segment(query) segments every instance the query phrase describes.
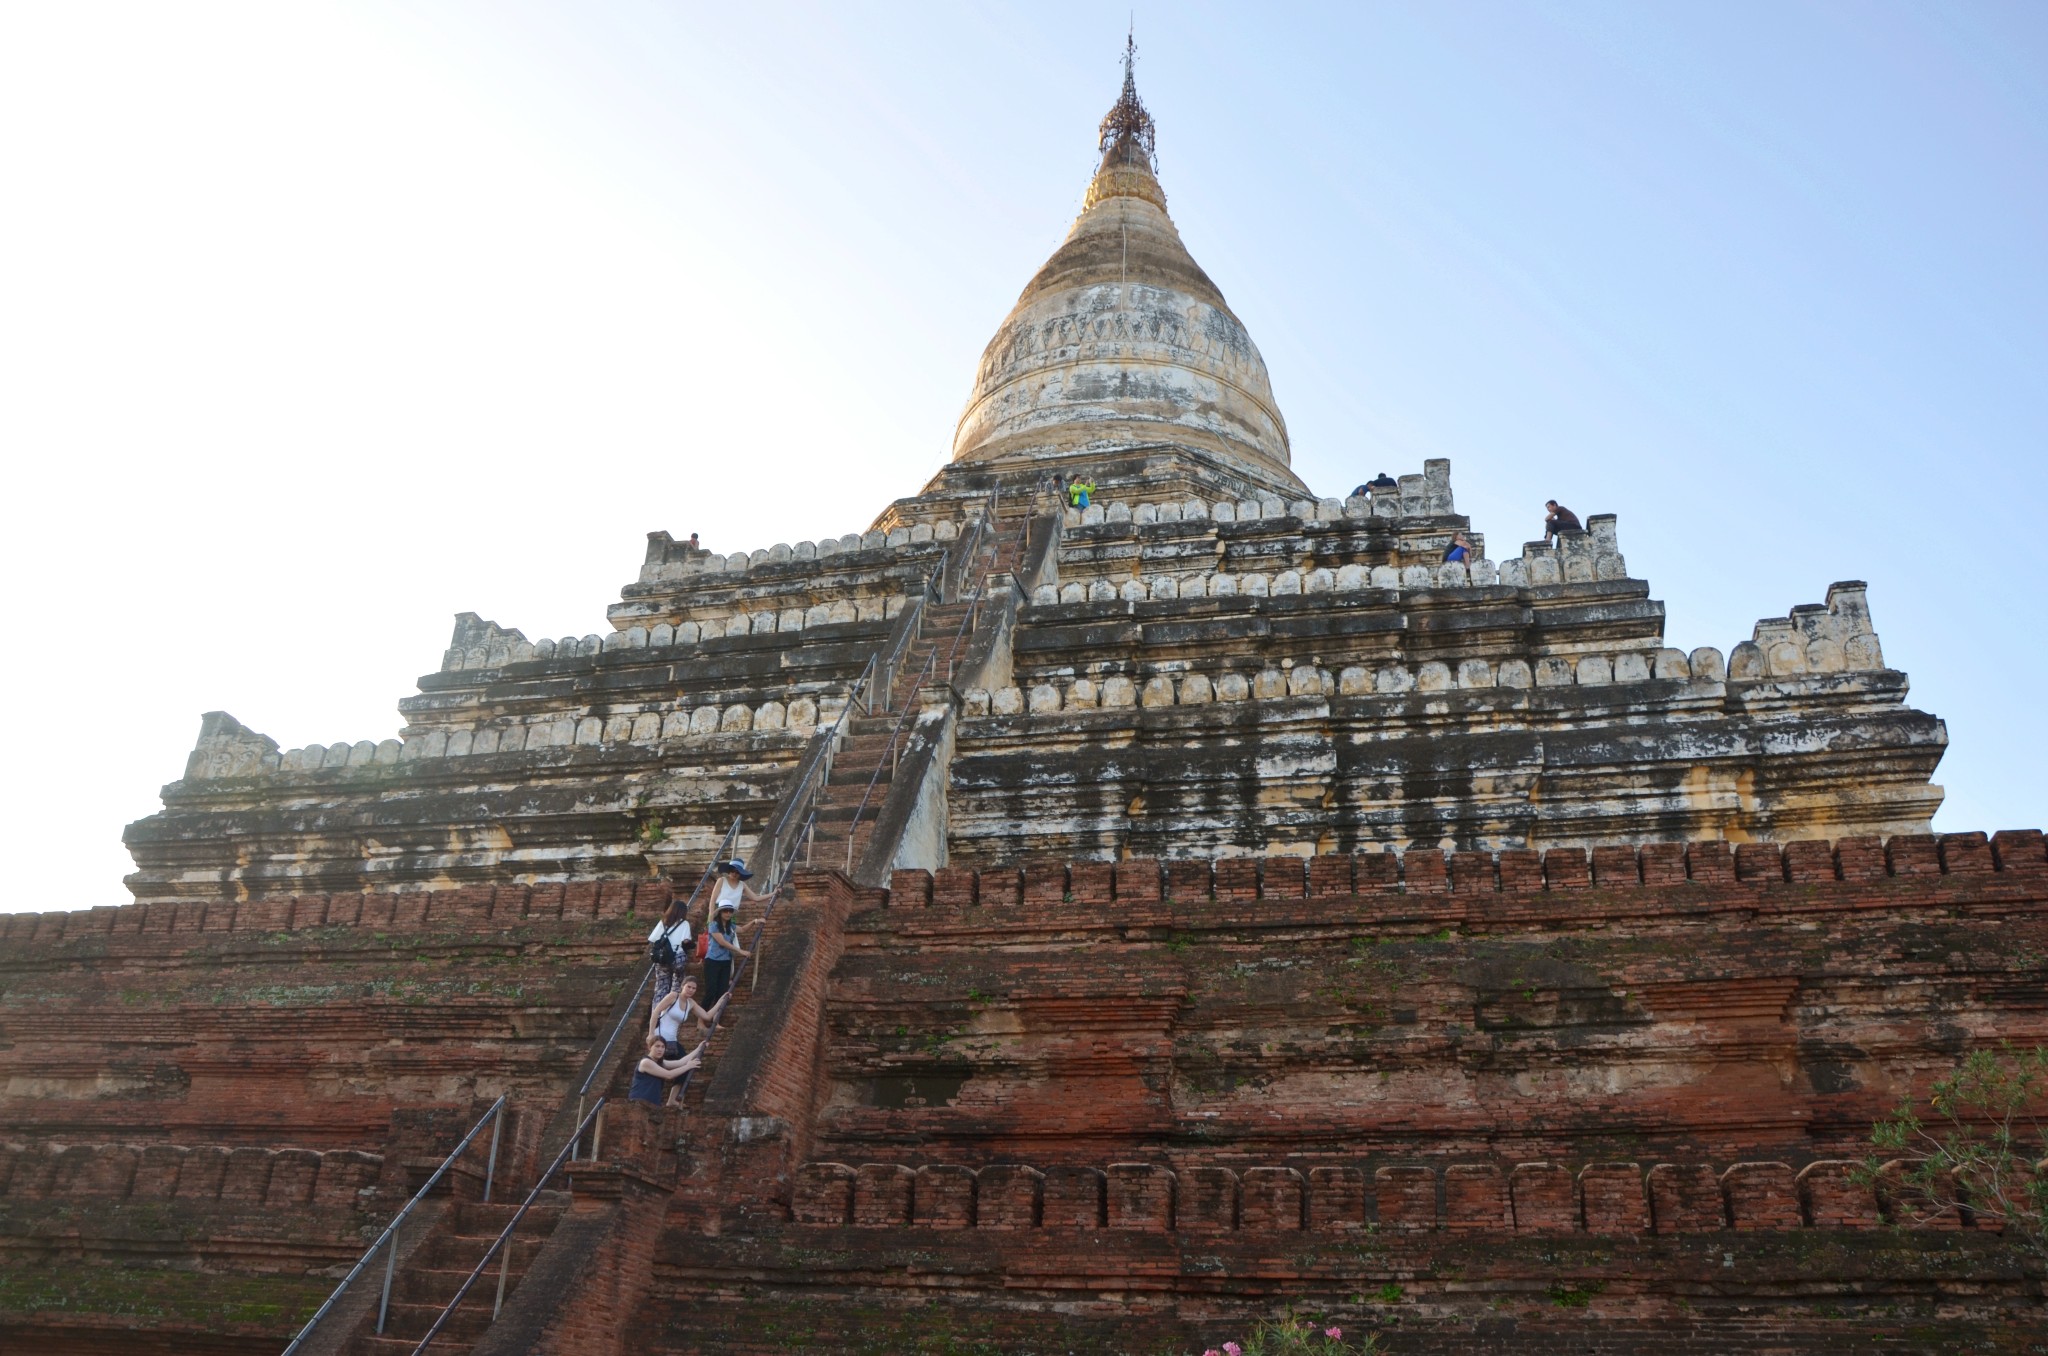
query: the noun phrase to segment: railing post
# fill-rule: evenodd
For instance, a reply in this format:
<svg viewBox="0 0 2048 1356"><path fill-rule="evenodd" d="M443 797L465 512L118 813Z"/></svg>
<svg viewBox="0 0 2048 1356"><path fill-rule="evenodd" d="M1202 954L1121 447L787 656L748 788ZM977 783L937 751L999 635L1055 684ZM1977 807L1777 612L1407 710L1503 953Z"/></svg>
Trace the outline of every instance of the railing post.
<svg viewBox="0 0 2048 1356"><path fill-rule="evenodd" d="M580 1126L583 1121L585 1097L584 1093L579 1093L575 1118L573 1124ZM571 1161L577 1161L578 1142L580 1142L580 1135L577 1135L576 1141L572 1141L571 1152Z"/></svg>
<svg viewBox="0 0 2048 1356"><path fill-rule="evenodd" d="M511 1254L516 1245L516 1240L508 1238L501 1254L501 1263L493 1309L493 1320L497 1318L501 1310L507 1284Z"/></svg>
<svg viewBox="0 0 2048 1356"><path fill-rule="evenodd" d="M600 1103L592 1130L593 1140L591 1155L592 1160L598 1159L601 1155L601 1143L606 1114L606 1107Z"/></svg>
<svg viewBox="0 0 2048 1356"><path fill-rule="evenodd" d="M393 1281L398 1235L394 1229L387 1244L387 1262L380 1299L376 1332L380 1336L385 1330L391 1289Z"/></svg>
<svg viewBox="0 0 2048 1356"><path fill-rule="evenodd" d="M487 1161L487 1167L482 1199L487 1204L490 1200L504 1117L501 1109L494 1114L492 1138Z"/></svg>

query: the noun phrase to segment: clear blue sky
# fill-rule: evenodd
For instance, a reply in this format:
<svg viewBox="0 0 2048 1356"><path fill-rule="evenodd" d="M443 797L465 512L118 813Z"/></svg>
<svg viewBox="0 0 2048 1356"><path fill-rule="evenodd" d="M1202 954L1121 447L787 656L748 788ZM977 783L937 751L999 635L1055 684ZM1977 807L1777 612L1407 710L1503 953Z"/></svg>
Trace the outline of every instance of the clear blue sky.
<svg viewBox="0 0 2048 1356"><path fill-rule="evenodd" d="M472 609L534 636L594 632L656 527L736 550L854 530L941 464L982 345L1080 205L1130 10L1126 3L867 6L498 3L426 5L14 5L0 19L0 440L11 468L5 547L13 892L0 907L79 907L122 900L120 832L181 769L203 709L225 708L288 746L394 734L396 701L437 664L454 612ZM1264 350L1302 475L1322 493L1448 455L1460 503L1501 555L1536 531L1544 498L1618 515L1628 563L1668 605L1671 643L1731 648L1756 621L1863 577L1887 656L1950 728L1943 829L2047 825L2037 529L2048 501L2048 6L2029 4L1597 4L1180 5L1137 12L1140 89L1158 121L1161 172L1179 228Z"/></svg>

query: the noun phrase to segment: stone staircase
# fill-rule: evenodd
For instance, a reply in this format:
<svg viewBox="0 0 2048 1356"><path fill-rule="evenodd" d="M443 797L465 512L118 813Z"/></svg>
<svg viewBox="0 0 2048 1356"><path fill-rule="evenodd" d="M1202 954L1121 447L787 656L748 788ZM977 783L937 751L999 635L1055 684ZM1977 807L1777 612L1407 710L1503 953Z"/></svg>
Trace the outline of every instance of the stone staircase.
<svg viewBox="0 0 2048 1356"><path fill-rule="evenodd" d="M946 671L949 655L964 659L968 638L960 631L973 604L967 599L989 574L1016 570L1023 547L1023 527L1031 520L1027 503L995 518L987 540L961 575L958 596L944 604L927 604L918 628L897 665L890 689L874 714L850 716L847 732L817 803L817 827L810 857L811 863L829 869L851 870L867 852L884 802L888 799L901 754L915 732L915 713L905 720L905 708L919 701L920 686L943 689L953 676Z"/></svg>
<svg viewBox="0 0 2048 1356"><path fill-rule="evenodd" d="M344 1350L351 1356L401 1356L412 1351L518 1208L516 1202L457 1201L450 1202L430 1235L397 1272L384 1334L374 1333L375 1309ZM439 1332L429 1350L456 1353L471 1349L491 1325L502 1252L476 1281L458 1309ZM507 1246L511 1255L506 1290L508 1300L565 1213L568 1199L566 1192L545 1192L523 1219Z"/></svg>

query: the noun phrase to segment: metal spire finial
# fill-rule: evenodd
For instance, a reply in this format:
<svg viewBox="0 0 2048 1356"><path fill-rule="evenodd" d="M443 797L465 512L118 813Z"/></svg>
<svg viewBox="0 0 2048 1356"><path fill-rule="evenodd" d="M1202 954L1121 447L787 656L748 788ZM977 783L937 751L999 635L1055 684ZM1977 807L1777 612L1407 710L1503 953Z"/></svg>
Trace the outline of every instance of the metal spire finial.
<svg viewBox="0 0 2048 1356"><path fill-rule="evenodd" d="M1120 96L1100 125L1100 148L1107 161L1123 163L1142 163L1156 172L1156 145L1154 122L1137 95L1134 78L1135 48L1134 20L1123 57L1124 79Z"/></svg>

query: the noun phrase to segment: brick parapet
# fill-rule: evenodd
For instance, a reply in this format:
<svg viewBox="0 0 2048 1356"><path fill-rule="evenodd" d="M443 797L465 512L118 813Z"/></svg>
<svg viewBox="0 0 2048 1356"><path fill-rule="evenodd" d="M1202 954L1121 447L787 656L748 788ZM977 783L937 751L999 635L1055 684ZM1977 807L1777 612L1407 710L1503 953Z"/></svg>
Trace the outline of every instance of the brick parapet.
<svg viewBox="0 0 2048 1356"><path fill-rule="evenodd" d="M1782 1162L1743 1162L1717 1170L1711 1163L1593 1163L1574 1173L1559 1163L1382 1165L1368 1178L1361 1169L1323 1167L1305 1174L1287 1166L1170 1168L1148 1163L1109 1164L1106 1168L994 1166L807 1163L794 1174L790 1218L796 1224L835 1228L1030 1228L1144 1230L1192 1233L1289 1232L1680 1234L1808 1229L1869 1230L1891 1223L1920 1228L1945 1227L1887 1207L1853 1160L1824 1160L1797 1172Z"/></svg>
<svg viewBox="0 0 2048 1356"><path fill-rule="evenodd" d="M68 943L102 941L117 955L132 950L182 950L202 943L203 934L301 932L342 929L373 934L469 933L553 924L594 925L665 910L672 896L667 881L590 881L533 885L466 887L369 893L278 895L253 900L157 901L65 911L0 914L0 955L17 962Z"/></svg>
<svg viewBox="0 0 2048 1356"><path fill-rule="evenodd" d="M1740 913L1759 917L1882 908L1947 908L1989 913L2048 901L2048 857L2040 831L2020 831L1739 845L1718 842L1544 851L1372 853L1308 858L1189 860L1128 859L1114 864L1082 863L939 871L930 883L904 872L903 889L861 892L890 915L855 915L850 932L884 931L937 943L949 931L1023 926L1115 929L1137 941L1132 928L1300 926L1324 917L1355 924L1362 910L1377 928L1428 933L1449 925L1465 932Z"/></svg>

